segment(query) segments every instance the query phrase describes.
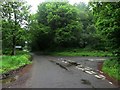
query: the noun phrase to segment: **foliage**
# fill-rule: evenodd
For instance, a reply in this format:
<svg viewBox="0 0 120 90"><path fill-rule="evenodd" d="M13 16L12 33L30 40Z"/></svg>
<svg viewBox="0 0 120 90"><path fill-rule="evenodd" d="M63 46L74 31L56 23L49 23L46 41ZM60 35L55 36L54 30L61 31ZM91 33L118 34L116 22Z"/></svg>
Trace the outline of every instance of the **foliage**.
<svg viewBox="0 0 120 90"><path fill-rule="evenodd" d="M69 4L64 2L47 2L40 4L38 7L38 13L37 11L38 15L38 22L43 24L46 25L50 26L52 28L50 29L56 30L57 28L61 28L65 26L71 22L71 21L75 20L79 20L77 16L78 16L78 12L79 12L76 8Z"/></svg>
<svg viewBox="0 0 120 90"><path fill-rule="evenodd" d="M2 34L3 46L3 53L5 54L9 54L14 55L15 53L15 46L18 45L24 46L24 42L27 38L26 39L27 31L25 28L28 28L26 27L29 16L29 6L27 6L25 2L21 1L17 2L11 1L12 2L4 1L3 2L1 7L2 9L2 19L3 17L2 22L2 30L3 36ZM7 49L7 53L6 51Z"/></svg>
<svg viewBox="0 0 120 90"><path fill-rule="evenodd" d="M56 56L88 56L101 57L111 57L112 55L113 54L107 51L102 51L94 50L90 49L92 50L85 48L86 49L72 48L58 48L60 49L51 50L53 51L50 50L44 51L43 55L44 54Z"/></svg>
<svg viewBox="0 0 120 90"><path fill-rule="evenodd" d="M112 49L114 50L114 54L115 58L117 56L119 60L120 58L120 40L119 36L120 32L120 26L119 26L120 24L119 19L120 21L119 15L120 15L119 11L120 13L120 2L95 2L91 4L93 9L94 17L95 15L96 25L97 31L100 36L101 34L101 37L104 37L102 38L107 40L107 42L111 48Z"/></svg>
<svg viewBox="0 0 120 90"><path fill-rule="evenodd" d="M38 6L38 12L34 15L31 16L31 20L32 22L30 24L31 29L30 29L33 37L31 43L32 41L32 47L37 47L41 49L46 49L52 47L78 47L83 48L87 46L88 47L96 49L100 46L101 40L96 34L96 29L94 25L93 15L91 12L91 11L87 5L83 3L76 4L74 5L70 5L69 3L65 2L44 2ZM46 26L48 28L47 33L49 35L43 34L41 36L41 30L47 31L46 30ZM37 36L36 40L34 37L36 37ZM49 41L49 45L48 47L48 43ZM36 30L37 32L37 33L35 32ZM44 29L45 26L45 30ZM39 35L38 33L39 31ZM42 43L44 44L41 44Z"/></svg>
<svg viewBox="0 0 120 90"><path fill-rule="evenodd" d="M119 39L120 31L120 21L119 23L120 19L119 17L120 15L120 1L118 2L97 2L91 3L91 4L93 11L96 22L95 24L96 24L97 31L98 35L99 35L104 39L102 40L106 40L107 43L106 44L110 46L108 47L111 47L113 54L115 58L114 58L111 60L105 61L102 70L103 68L103 71L107 73L112 77L116 78L116 79L120 80L120 72L119 74L120 70L120 37Z"/></svg>
<svg viewBox="0 0 120 90"><path fill-rule="evenodd" d="M12 56L5 56L7 55L2 56L2 60L0 60L0 73L3 73L1 74L6 73L12 70L15 70L23 66L31 63L29 59L30 59L31 56L29 54L25 54L24 52L20 53L16 54L18 55ZM23 55L23 53L24 53L24 54Z"/></svg>
<svg viewBox="0 0 120 90"><path fill-rule="evenodd" d="M80 12L79 14L80 20L80 21L83 25L81 35L80 42L80 46L83 48L87 47L95 49L102 50L98 48L100 46L101 48L100 41L101 43L101 38L97 36L99 35L96 34L96 28L94 24L94 19L92 11L90 8L90 6L85 4L85 3L82 2L74 5L74 6L78 8Z"/></svg>
<svg viewBox="0 0 120 90"><path fill-rule="evenodd" d="M36 19L36 13L35 15L31 15L30 18L31 18L31 22L29 24L30 31L29 36L30 36L30 40L29 40L31 44L30 46L33 51L33 49L36 50L48 48L50 44L47 44L49 43L47 42L52 43L50 42L52 37L51 32L51 30L49 26L46 26L42 24L37 22Z"/></svg>
<svg viewBox="0 0 120 90"><path fill-rule="evenodd" d="M32 15L36 17L34 22L33 20L30 25L32 25L31 29L31 32L38 31L38 32L32 33L34 38L34 36L38 36L37 38L32 40L32 44L33 48L35 46L38 48L42 49L46 49L52 47L56 47L54 46L60 47L58 46L64 47L79 46L80 37L80 33L82 30L82 25L80 21L79 14L79 10L75 7L65 2L44 2L38 6L38 11L36 15ZM36 29L37 26L37 31Z"/></svg>
<svg viewBox="0 0 120 90"><path fill-rule="evenodd" d="M57 29L55 33L55 39L54 37L55 43L58 43L56 44L62 47L73 47L74 45L74 47L79 45L81 32L82 28L82 24L80 22L74 21L72 22L66 26L67 27Z"/></svg>
<svg viewBox="0 0 120 90"><path fill-rule="evenodd" d="M106 73L110 75L112 77L118 80L120 80L120 63L115 59L111 59L113 60L106 60L104 63L102 70Z"/></svg>

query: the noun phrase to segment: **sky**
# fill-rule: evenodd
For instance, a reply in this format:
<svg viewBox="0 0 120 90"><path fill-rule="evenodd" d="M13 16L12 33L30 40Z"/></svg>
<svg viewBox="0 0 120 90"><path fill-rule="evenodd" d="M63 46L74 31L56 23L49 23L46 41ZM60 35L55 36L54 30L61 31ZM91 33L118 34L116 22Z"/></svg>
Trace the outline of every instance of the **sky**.
<svg viewBox="0 0 120 90"><path fill-rule="evenodd" d="M43 2L47 0L25 0L29 3L28 4L32 6L31 9L31 13L35 13L37 10L37 6L40 5L38 4ZM88 3L89 0L68 0L70 4L72 4L82 2Z"/></svg>

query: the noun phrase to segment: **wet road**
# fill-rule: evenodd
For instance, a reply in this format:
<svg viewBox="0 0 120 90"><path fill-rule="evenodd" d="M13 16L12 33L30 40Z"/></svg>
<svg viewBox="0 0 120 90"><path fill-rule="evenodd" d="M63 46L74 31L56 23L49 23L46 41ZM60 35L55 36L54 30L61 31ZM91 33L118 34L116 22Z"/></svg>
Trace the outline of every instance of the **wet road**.
<svg viewBox="0 0 120 90"><path fill-rule="evenodd" d="M72 60L81 63L83 65L88 66L94 69L95 70L97 70L97 65L101 58L95 57L57 57L38 55L34 55L33 61L33 65L32 69L23 76L18 80L8 87L11 88L115 88L117 87L112 84L111 85L107 79L103 80L95 78L94 75L91 75L84 72L75 68L75 66L71 66L67 67L69 69L67 70L63 68L51 61L52 60L59 62L60 62L62 65L61 60L66 59ZM99 60L94 60L97 59Z"/></svg>

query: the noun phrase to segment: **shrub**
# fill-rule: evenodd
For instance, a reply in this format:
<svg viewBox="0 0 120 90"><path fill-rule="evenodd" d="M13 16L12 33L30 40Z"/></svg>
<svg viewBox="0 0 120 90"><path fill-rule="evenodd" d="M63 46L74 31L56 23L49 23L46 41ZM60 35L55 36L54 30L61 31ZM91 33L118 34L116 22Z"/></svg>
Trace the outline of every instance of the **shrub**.
<svg viewBox="0 0 120 90"><path fill-rule="evenodd" d="M10 71L13 70L20 68L20 67L31 63L29 59L30 55L26 54L22 54L24 55L9 56L3 56L1 61L0 59L0 73L3 73L1 74L6 73Z"/></svg>

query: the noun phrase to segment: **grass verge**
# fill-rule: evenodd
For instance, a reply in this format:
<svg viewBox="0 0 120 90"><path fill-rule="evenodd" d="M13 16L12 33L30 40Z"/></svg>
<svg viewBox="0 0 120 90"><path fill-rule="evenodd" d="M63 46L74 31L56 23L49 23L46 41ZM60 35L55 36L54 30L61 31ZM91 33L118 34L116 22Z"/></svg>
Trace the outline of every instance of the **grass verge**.
<svg viewBox="0 0 120 90"><path fill-rule="evenodd" d="M101 57L111 57L112 55L113 54L107 51L101 51L93 50L79 49L66 49L64 50L60 50L50 51L46 51L45 54L56 56L88 56Z"/></svg>
<svg viewBox="0 0 120 90"><path fill-rule="evenodd" d="M5 55L1 56L2 58L0 61L0 74L3 74L8 72L12 70L15 70L23 66L31 63L29 59L30 59L31 56L27 53L25 52L19 52L14 56L7 56Z"/></svg>
<svg viewBox="0 0 120 90"><path fill-rule="evenodd" d="M109 76L114 78L118 80L120 80L120 63L118 63L118 61L114 59L115 60L106 60L103 65L102 70L103 71L109 75Z"/></svg>

